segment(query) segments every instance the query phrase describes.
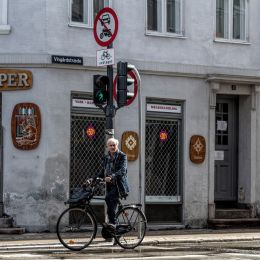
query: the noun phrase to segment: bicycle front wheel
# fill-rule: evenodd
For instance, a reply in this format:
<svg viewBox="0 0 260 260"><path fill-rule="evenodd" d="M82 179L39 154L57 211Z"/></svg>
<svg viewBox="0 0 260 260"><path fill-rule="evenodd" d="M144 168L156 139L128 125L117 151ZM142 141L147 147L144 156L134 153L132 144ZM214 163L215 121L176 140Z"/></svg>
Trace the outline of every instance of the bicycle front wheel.
<svg viewBox="0 0 260 260"><path fill-rule="evenodd" d="M128 206L121 209L120 209L116 215L117 221L117 230L115 238L116 241L122 248L127 249L132 249L138 246L142 241L145 235L146 229L146 218L144 214L143 214L141 210L133 206Z"/></svg>
<svg viewBox="0 0 260 260"><path fill-rule="evenodd" d="M91 213L81 208L68 208L61 214L57 222L56 231L57 235L61 243L67 248L71 250L78 251L83 249L89 245L95 237L97 230L97 225L95 220Z"/></svg>

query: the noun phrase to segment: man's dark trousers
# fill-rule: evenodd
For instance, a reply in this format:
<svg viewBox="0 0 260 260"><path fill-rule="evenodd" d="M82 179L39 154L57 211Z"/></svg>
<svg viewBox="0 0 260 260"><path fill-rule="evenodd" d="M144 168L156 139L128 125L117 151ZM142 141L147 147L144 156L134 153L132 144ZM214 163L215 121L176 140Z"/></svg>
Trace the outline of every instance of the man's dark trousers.
<svg viewBox="0 0 260 260"><path fill-rule="evenodd" d="M105 200L107 205L107 213L109 221L109 223L114 224L116 224L115 214L118 203L119 197L118 189L116 185L112 185L111 187L108 187L106 196Z"/></svg>

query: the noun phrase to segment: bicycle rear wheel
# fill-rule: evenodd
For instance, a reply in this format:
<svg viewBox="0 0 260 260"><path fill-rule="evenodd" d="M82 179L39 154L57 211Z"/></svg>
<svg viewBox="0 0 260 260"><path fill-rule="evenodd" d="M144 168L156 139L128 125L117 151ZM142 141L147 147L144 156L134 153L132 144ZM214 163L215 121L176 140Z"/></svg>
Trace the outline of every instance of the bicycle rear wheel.
<svg viewBox="0 0 260 260"><path fill-rule="evenodd" d="M91 243L95 236L97 231L97 225L95 220L92 214L85 210L81 208L68 208L61 214L57 222L56 229L57 235L61 243L67 248L71 250L78 251L83 249Z"/></svg>
<svg viewBox="0 0 260 260"><path fill-rule="evenodd" d="M146 229L146 218L145 216L140 209L137 208L132 206L128 206L119 210L116 215L117 220L117 224L115 240L122 248L127 249L132 249L138 246L142 241L145 235Z"/></svg>

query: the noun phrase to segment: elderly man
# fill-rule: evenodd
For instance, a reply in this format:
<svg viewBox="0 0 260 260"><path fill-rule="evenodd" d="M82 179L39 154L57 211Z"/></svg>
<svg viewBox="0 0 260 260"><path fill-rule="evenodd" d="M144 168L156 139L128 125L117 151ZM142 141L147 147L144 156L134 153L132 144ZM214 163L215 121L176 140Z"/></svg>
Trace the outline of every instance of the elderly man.
<svg viewBox="0 0 260 260"><path fill-rule="evenodd" d="M127 179L127 156L123 152L119 150L118 145L119 144L118 140L114 138L107 139L108 154L105 156L104 161L103 169L99 176L105 179L106 183L106 196L105 200L107 205L107 212L109 223L112 226L116 224L115 214L118 203L119 198L125 198L129 190Z"/></svg>

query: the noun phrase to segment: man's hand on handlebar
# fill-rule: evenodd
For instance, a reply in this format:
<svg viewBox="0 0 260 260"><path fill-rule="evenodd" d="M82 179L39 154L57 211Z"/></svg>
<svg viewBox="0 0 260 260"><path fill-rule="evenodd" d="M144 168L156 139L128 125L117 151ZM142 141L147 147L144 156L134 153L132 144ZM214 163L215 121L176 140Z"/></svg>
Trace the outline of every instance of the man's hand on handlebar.
<svg viewBox="0 0 260 260"><path fill-rule="evenodd" d="M104 183L106 181L102 178L97 177L95 178L90 178L86 180L83 184L83 186L94 186L100 183Z"/></svg>
<svg viewBox="0 0 260 260"><path fill-rule="evenodd" d="M112 181L112 177L110 176L106 176L105 178L105 182L111 183Z"/></svg>

